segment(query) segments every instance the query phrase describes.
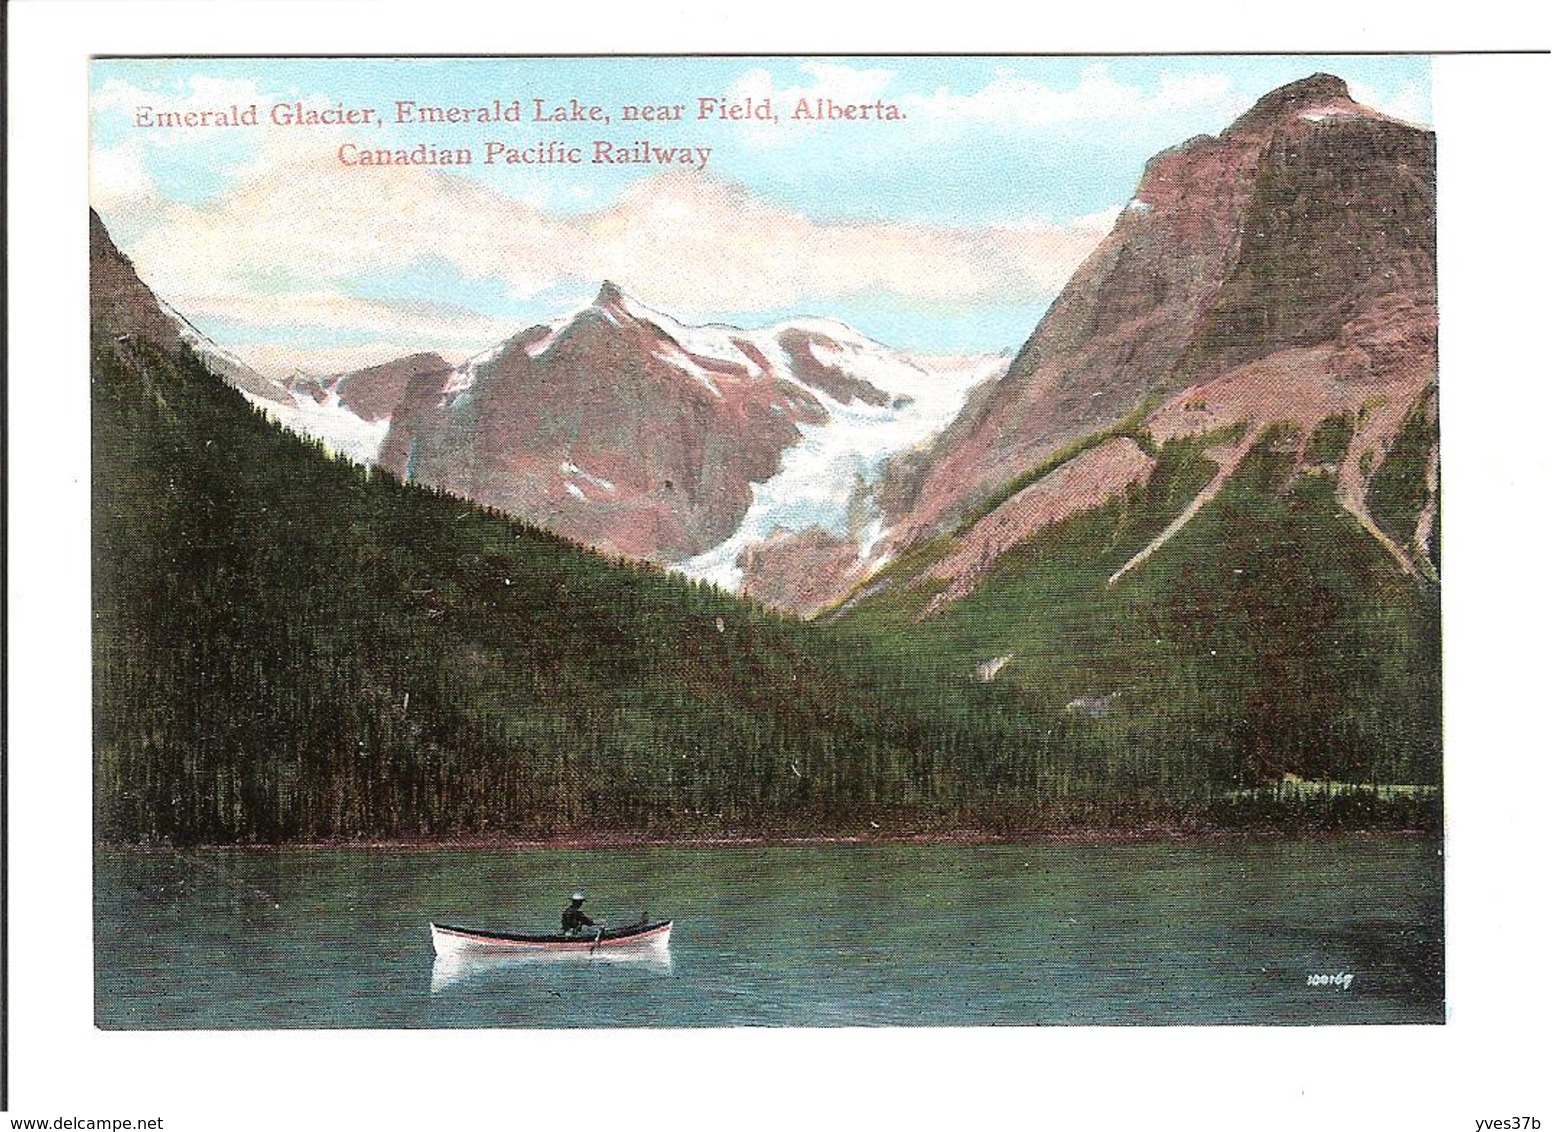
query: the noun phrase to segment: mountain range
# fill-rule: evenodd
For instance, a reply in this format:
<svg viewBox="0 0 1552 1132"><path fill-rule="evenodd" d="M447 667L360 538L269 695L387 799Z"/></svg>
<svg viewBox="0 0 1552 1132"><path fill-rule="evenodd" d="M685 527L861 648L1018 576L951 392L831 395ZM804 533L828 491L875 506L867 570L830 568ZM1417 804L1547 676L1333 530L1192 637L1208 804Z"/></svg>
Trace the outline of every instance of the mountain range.
<svg viewBox="0 0 1552 1132"><path fill-rule="evenodd" d="M1219 491L1266 428L1292 422L1305 445L1325 420L1353 418L1354 437L1332 469L1342 506L1409 575L1433 578L1431 502L1409 530L1388 530L1370 513L1370 486L1410 412L1432 413L1437 358L1432 134L1354 103L1341 79L1321 74L1272 92L1217 137L1199 136L1155 157L1109 235L1077 272L1014 358L919 359L891 350L830 319L803 319L758 329L685 325L634 300L608 281L586 309L527 330L457 366L430 352L327 378L293 375L285 394L245 384L276 418L395 475L477 501L610 553L669 566L806 616L836 605L896 557L933 542L932 575L948 583L939 604L958 599L1004 552L1061 517L1090 508L1146 479L1157 465L1150 444L1238 429L1235 442L1213 448L1218 472L1176 517L1181 526Z"/></svg>
<svg viewBox="0 0 1552 1132"><path fill-rule="evenodd" d="M1433 134L1355 103L1340 78L1318 75L1271 92L1219 135L1194 138L1153 158L1113 228L1012 355L930 360L895 351L836 321L810 317L755 329L686 325L603 283L594 302L456 364L430 351L347 373L270 382L219 349L149 291L92 215L93 343L108 402L171 438L119 478L180 483L208 541L185 552L224 594L236 576L307 578L271 601L332 610L341 570L387 603L302 619L277 608L269 635L302 642L320 616L361 721L321 739L330 774L362 791L334 744L377 744L401 761L431 730L455 767L454 733L482 751L481 792L517 767L543 767L544 794L575 826L603 820L682 825L673 810L821 823L868 812L1002 815L998 821L1220 820L1232 791L1296 776L1349 781L1437 784L1440 750L1438 390ZM263 444L226 407L191 422L169 417L209 371L269 420L316 439L282 461L319 496L275 530L269 511L249 537L261 546L235 565L221 517L280 499L212 471L223 496L165 463L206 427L234 446ZM455 831L477 810L507 829L534 816L488 799L464 812L445 770L416 764L414 792L435 789ZM687 743L711 760L687 810L669 756ZM358 557L327 570L286 544L294 528L308 547L361 546ZM114 606L123 633L145 630L140 575ZM555 681L530 669L525 648L560 665L577 704L553 705ZM263 837L350 833L334 798L329 817ZM218 600L168 596L196 624L229 617ZM731 721L720 739L699 729L658 717L668 709ZM365 721L397 699L414 682L389 738ZM550 618L546 599L586 618L583 636ZM103 513L127 521L134 501L110 492ZM391 807L364 824L381 833L408 819ZM477 548L442 527L481 523ZM120 735L139 774L146 747ZM590 659L574 673L557 640ZM407 682L388 658L419 657ZM821 788L810 773L820 750L829 768ZM254 664L284 685L282 660ZM288 798L282 767L265 788ZM136 537L115 526L105 546Z"/></svg>
<svg viewBox="0 0 1552 1132"><path fill-rule="evenodd" d="M784 835L889 828L895 833L958 827L1002 812L993 765L1015 701L997 689L957 680L928 691L911 668L882 655L868 660L826 628L776 613L707 583L600 553L489 508L367 468L323 442L274 426L274 403L214 372L208 342L147 288L92 215L92 667L95 836L105 842L190 844L490 837ZM1089 799L1065 790L1000 821L1060 825ZM350 388L321 391L331 413Z"/></svg>
<svg viewBox="0 0 1552 1132"><path fill-rule="evenodd" d="M643 305L606 280L592 305L523 332L456 366L435 354L418 354L347 374L291 377L288 399L259 402L276 418L403 479L478 501L608 553L662 564L789 609L811 613L870 571L885 519L878 494L890 459L923 447L955 417L969 388L1002 372L1004 356L920 360L888 348L831 319L800 319L751 330L725 326L689 326ZM824 583L811 596L794 591L786 579L820 566Z"/></svg>

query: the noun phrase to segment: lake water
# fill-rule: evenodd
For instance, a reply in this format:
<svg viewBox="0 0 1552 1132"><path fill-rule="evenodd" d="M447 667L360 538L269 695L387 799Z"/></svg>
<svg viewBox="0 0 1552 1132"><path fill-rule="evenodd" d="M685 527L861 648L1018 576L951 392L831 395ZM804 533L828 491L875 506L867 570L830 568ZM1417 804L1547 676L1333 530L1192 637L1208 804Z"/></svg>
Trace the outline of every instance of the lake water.
<svg viewBox="0 0 1552 1132"><path fill-rule="evenodd" d="M1437 840L1391 836L1107 845L825 846L466 851L435 850L98 851L95 890L96 1020L103 1028L896 1026L901 1025L1438 1023L1443 1021L1443 865ZM643 911L675 921L669 963L499 962L461 969L433 963L429 920L504 930L553 931L572 887L586 885L592 915L626 922Z"/></svg>

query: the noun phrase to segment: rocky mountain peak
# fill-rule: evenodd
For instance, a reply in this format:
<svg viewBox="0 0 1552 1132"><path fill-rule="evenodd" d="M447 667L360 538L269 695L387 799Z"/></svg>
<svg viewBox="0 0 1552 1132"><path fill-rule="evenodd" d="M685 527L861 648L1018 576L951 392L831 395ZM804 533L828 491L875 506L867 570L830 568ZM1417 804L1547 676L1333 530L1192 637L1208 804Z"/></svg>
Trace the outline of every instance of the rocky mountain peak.
<svg viewBox="0 0 1552 1132"><path fill-rule="evenodd" d="M643 305L611 280L604 279L592 304L575 315L568 324L556 328L557 340L561 337L569 338L580 331L590 342L597 336L627 344L631 349L650 352L660 350L670 343L681 347L687 345L679 331L686 330L675 320Z"/></svg>
<svg viewBox="0 0 1552 1132"><path fill-rule="evenodd" d="M1297 113L1333 106L1357 107L1344 80L1331 74L1317 73L1275 89L1262 97L1229 128L1233 130L1256 126Z"/></svg>
<svg viewBox="0 0 1552 1132"><path fill-rule="evenodd" d="M1317 73L1272 91L1219 135L1198 137L1154 156L1112 232L1073 276L995 389L950 431L921 485L904 545L938 535L1009 481L1009 468L1036 466L1064 446L1117 425L1157 401L1291 350L1344 347L1342 365L1382 386L1400 371L1381 341L1404 341L1418 362L1406 372L1422 381L1432 371L1433 281L1433 135L1354 102L1343 79ZM1398 379L1384 394L1404 412L1421 391ZM1298 382L1289 376L1289 387L1263 397L1267 405L1298 399ZM1237 422L1256 416L1247 407Z"/></svg>
<svg viewBox="0 0 1552 1132"><path fill-rule="evenodd" d="M606 316L608 320L618 325L640 322L640 307L612 280L604 279L590 309Z"/></svg>

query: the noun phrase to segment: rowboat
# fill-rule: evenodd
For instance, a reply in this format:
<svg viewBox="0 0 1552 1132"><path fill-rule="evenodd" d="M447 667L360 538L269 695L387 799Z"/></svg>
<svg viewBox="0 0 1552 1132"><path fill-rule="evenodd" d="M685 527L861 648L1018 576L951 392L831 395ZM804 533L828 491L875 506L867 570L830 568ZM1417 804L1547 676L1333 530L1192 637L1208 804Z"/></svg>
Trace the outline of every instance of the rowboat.
<svg viewBox="0 0 1552 1132"><path fill-rule="evenodd" d="M641 923L619 928L586 930L578 935L501 933L430 923L433 947L438 958L511 957L655 958L668 956L672 920L653 923Z"/></svg>

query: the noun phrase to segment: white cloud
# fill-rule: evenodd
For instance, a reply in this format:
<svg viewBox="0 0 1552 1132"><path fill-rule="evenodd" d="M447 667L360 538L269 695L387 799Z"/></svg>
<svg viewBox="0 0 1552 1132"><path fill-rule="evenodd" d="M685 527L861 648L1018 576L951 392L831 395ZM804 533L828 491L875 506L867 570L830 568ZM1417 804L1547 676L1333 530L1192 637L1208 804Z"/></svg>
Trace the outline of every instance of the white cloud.
<svg viewBox="0 0 1552 1132"><path fill-rule="evenodd" d="M394 303L361 298L337 292L315 291L278 294L227 293L205 294L176 292L163 296L197 326L217 322L228 332L217 336L248 364L267 376L282 378L299 369L314 374L348 371L422 351L435 351L451 362L459 362L511 334L515 329L505 322L456 306L426 302ZM328 338L330 332L345 333L353 342L349 345L304 345L298 338Z"/></svg>
<svg viewBox="0 0 1552 1132"><path fill-rule="evenodd" d="M518 295L532 295L554 282L554 225L538 210L470 181L427 168L351 169L337 163L333 141L271 131L259 156L235 173L233 188L204 206L162 203L160 222L128 250L157 279L152 285L205 294L290 292L301 278L314 285L400 270L426 258L440 258L470 278L501 278Z"/></svg>
<svg viewBox="0 0 1552 1132"><path fill-rule="evenodd" d="M433 337L488 342L510 331L506 324L456 305L427 302L396 303L361 298L334 291L299 291L274 294L255 293L195 294L179 293L180 311L197 310L201 317L252 328L284 327L403 335L419 340Z"/></svg>
<svg viewBox="0 0 1552 1132"><path fill-rule="evenodd" d="M936 121L954 120L1013 125L1023 128L1068 123L1120 119L1221 103L1232 97L1232 83L1227 77L1210 75L1167 76L1156 93L1150 94L1140 87L1116 81L1102 62L1084 68L1076 87L1062 89L1004 71L979 90L960 95L943 86L928 96L909 95L902 101L912 115Z"/></svg>
<svg viewBox="0 0 1552 1132"><path fill-rule="evenodd" d="M833 62L811 61L801 64L799 69L813 80L805 84L777 89L770 72L762 68L749 71L735 80L729 89L727 97L734 100L749 97L759 100L769 96L782 107L789 107L799 97L829 96L839 102L858 102L871 101L883 95L895 77L895 72L879 68L861 69Z"/></svg>
<svg viewBox="0 0 1552 1132"><path fill-rule="evenodd" d="M106 212L120 212L153 198L156 190L153 181L145 167L138 147L127 144L92 151L89 156L90 199L94 207Z"/></svg>
<svg viewBox="0 0 1552 1132"><path fill-rule="evenodd" d="M389 336L364 345L301 347L291 343L270 341L239 344L231 351L259 372L278 379L286 378L299 370L309 375L325 375L348 372L422 352L435 352L454 365L478 351L478 347L456 337L431 338L413 337L393 338Z"/></svg>
<svg viewBox="0 0 1552 1132"><path fill-rule="evenodd" d="M131 115L141 106L151 106L160 110L184 110L268 101L272 96L262 92L254 79L230 79L194 73L173 83L173 93L161 90L151 91L118 78L106 80L91 96L91 104L94 111L116 110Z"/></svg>
<svg viewBox="0 0 1552 1132"><path fill-rule="evenodd" d="M743 139L759 148L792 144L805 137L819 123L793 119L790 114L800 99L830 98L837 103L871 103L885 95L896 73L880 68L860 69L833 62L811 61L800 64L800 70L811 78L808 83L778 88L769 70L757 68L738 76L728 88L725 97L734 104L750 99L757 104L769 98L779 120L774 124L755 119L745 123L741 132Z"/></svg>
<svg viewBox="0 0 1552 1132"><path fill-rule="evenodd" d="M1027 128L1089 122L1114 121L1207 107L1227 116L1250 106L1252 99L1236 92L1227 76L1207 74L1165 75L1154 92L1115 80L1103 62L1085 67L1075 87L1061 88L1003 69L981 89L962 94L944 86L930 93L890 92L896 72L879 68L860 69L832 62L807 62L800 67L810 81L779 89L768 69L756 68L736 78L725 93L730 100L770 98L781 121L777 126L749 121L740 133L747 142L768 148L796 143L823 124L812 120L793 120L790 113L799 99L831 98L836 103L872 104L875 100L897 103L915 133L956 127Z"/></svg>
<svg viewBox="0 0 1552 1132"><path fill-rule="evenodd" d="M305 142L279 131L251 163L237 171L232 189L205 205L126 199L107 182L96 186L111 230L120 230L109 204L132 209L139 234L125 247L149 283L189 317L259 328L309 327L359 336L489 345L521 328L470 311L429 305L457 295L428 295L424 304L387 303L350 297L359 282L438 259L469 280L498 281L516 298L610 278L646 301L689 320L732 309L758 310L799 306L824 314L836 299L883 294L920 304L1025 303L1035 308L1049 301L1113 223L1113 212L1061 224L1036 219L990 227L953 227L919 222L818 220L711 177L670 173L638 182L611 205L578 214L553 215L489 187L430 168L355 170L338 165L328 139Z"/></svg>
<svg viewBox="0 0 1552 1132"><path fill-rule="evenodd" d="M812 304L822 311L826 301L883 292L926 303L1046 302L1105 233L1091 217L1067 226L1038 221L984 228L951 228L911 222L824 222L762 200L736 186L685 178L664 177L641 183L610 210L580 219L586 235L579 250L592 275L606 276L683 315L730 307L753 308Z"/></svg>
<svg viewBox="0 0 1552 1132"><path fill-rule="evenodd" d="M1159 92L1148 103L1149 111L1176 111L1227 103L1238 109L1248 109L1255 99L1247 95L1236 95L1231 81L1223 75L1197 74L1174 75L1168 74L1162 77Z"/></svg>

